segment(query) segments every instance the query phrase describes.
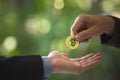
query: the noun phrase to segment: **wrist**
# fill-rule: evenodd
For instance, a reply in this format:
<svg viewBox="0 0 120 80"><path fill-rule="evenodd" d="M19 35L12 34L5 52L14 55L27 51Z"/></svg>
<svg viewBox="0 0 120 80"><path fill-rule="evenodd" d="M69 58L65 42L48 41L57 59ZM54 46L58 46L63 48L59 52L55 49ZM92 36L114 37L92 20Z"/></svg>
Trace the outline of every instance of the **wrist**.
<svg viewBox="0 0 120 80"><path fill-rule="evenodd" d="M105 16L107 17L108 25L109 23L108 27L109 27L107 31L105 33L110 36L112 36L114 33L115 22L113 18L110 16Z"/></svg>
<svg viewBox="0 0 120 80"><path fill-rule="evenodd" d="M55 57L50 57L48 56L49 59L52 66L52 74L56 73L56 66L55 68L56 64L55 66L56 62L57 61L53 58Z"/></svg>

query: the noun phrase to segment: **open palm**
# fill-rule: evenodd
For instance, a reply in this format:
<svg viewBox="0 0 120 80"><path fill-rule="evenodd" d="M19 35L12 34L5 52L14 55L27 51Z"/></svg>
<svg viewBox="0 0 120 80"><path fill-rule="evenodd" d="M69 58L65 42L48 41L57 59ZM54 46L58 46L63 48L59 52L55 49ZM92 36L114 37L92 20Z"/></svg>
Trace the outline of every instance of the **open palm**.
<svg viewBox="0 0 120 80"><path fill-rule="evenodd" d="M50 58L53 68L53 73L65 73L74 74L78 74L89 69L99 63L102 58L102 54L97 53L99 54L94 54L92 53L82 57L78 58L69 58L67 53L64 53L62 54L57 51L55 51L51 52L48 56Z"/></svg>

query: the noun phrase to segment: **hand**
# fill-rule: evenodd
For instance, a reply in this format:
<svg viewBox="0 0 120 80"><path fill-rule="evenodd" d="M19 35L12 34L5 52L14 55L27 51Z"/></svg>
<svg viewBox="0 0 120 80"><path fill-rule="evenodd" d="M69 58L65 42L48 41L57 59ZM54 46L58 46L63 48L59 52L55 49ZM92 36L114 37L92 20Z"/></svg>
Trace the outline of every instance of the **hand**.
<svg viewBox="0 0 120 80"><path fill-rule="evenodd" d="M62 54L57 51L55 51L51 52L48 56L50 59L51 63L53 67L53 73L63 73L74 74L78 74L89 69L99 63L102 58L102 55L100 54L89 54L80 58L76 58L72 59L73 58L68 58L68 54L66 53L62 53Z"/></svg>
<svg viewBox="0 0 120 80"><path fill-rule="evenodd" d="M76 40L83 42L87 41L94 36L98 36L104 33L108 34L112 34L111 33L113 30L115 23L113 19L109 16L105 16L95 15L80 15L82 16L78 16L75 21L71 28L71 34L74 35Z"/></svg>

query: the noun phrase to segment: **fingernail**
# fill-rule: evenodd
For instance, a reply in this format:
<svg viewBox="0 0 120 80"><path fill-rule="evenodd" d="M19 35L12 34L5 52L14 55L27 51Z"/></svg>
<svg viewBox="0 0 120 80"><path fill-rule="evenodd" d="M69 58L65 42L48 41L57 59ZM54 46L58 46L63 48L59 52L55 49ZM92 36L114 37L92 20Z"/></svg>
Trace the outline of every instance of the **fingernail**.
<svg viewBox="0 0 120 80"><path fill-rule="evenodd" d="M77 36L76 34L75 38L76 40L81 41L78 34Z"/></svg>

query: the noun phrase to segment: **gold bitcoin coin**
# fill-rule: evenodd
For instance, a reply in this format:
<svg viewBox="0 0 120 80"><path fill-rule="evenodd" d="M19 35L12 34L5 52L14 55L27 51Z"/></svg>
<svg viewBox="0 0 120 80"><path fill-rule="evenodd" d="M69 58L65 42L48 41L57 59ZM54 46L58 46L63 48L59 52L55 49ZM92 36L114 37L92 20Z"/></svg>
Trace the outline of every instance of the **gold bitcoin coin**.
<svg viewBox="0 0 120 80"><path fill-rule="evenodd" d="M66 40L66 45L71 49L76 49L79 45L79 41L76 41L74 38L74 36L68 36L68 38Z"/></svg>

